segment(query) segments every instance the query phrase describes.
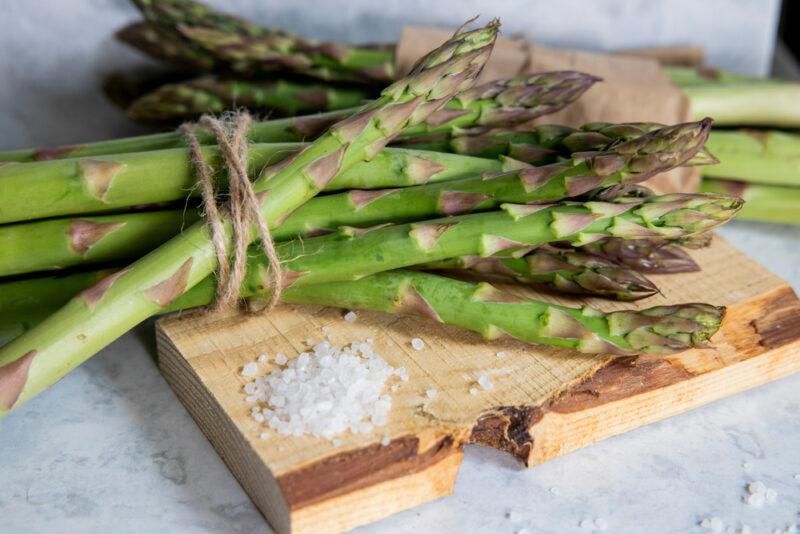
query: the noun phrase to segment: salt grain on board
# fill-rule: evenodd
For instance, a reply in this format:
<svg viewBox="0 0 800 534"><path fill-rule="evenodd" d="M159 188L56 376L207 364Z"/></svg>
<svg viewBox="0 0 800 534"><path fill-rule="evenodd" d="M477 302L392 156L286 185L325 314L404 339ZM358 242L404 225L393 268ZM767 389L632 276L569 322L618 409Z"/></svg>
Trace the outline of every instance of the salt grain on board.
<svg viewBox="0 0 800 534"><path fill-rule="evenodd" d="M245 377L251 377L256 375L258 371L258 365L252 362L244 365L241 371L241 375Z"/></svg>
<svg viewBox="0 0 800 534"><path fill-rule="evenodd" d="M425 344L423 340L419 338L413 338L411 341L411 345L415 350L420 351L425 347Z"/></svg>
<svg viewBox="0 0 800 534"><path fill-rule="evenodd" d="M344 316L344 320L347 322L353 322L357 319L357 315L356 313L352 311L348 311Z"/></svg>
<svg viewBox="0 0 800 534"><path fill-rule="evenodd" d="M436 397L438 393L439 392L435 389L431 388L431 389L426 390L426 396L430 399L432 399Z"/></svg>

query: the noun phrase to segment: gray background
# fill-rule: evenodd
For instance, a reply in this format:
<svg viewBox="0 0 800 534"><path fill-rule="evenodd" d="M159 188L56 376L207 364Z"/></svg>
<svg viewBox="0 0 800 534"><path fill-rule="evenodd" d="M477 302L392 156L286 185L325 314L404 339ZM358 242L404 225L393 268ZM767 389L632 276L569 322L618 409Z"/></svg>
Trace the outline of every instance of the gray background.
<svg viewBox="0 0 800 534"><path fill-rule="evenodd" d="M290 29L315 38L357 41L395 41L403 25L412 24L452 27L477 14L502 18L504 35L525 35L543 44L610 50L621 48L697 44L705 46L710 64L742 72L764 75L769 67L780 0L508 0L504 1L468 0L404 0L400 1L334 0L307 2L295 0L216 0L209 3L260 22ZM0 110L0 149L87 141L105 136L138 132L105 100L99 90L104 73L149 63L143 56L115 42L111 34L137 15L126 0L0 0Z"/></svg>
<svg viewBox="0 0 800 534"><path fill-rule="evenodd" d="M795 376L583 449L527 471L500 452L468 446L454 496L397 515L359 530L363 533L450 532L588 532L577 525L584 518L604 517L611 532L697 532L700 519L717 514L729 525L749 524L757 532L769 532L799 519L800 484L792 475L800 472L799 376ZM241 533L268 532L269 528L158 373L154 360L152 325L146 324L121 339L0 424L0 533L65 533L148 532ZM459 1L378 3L363 1L309 2L240 0L214 3L260 20L320 37L368 40L396 38L403 23L452 24L476 13L503 16L507 34L522 31L544 43L607 47L706 43L713 63L746 72L763 72L768 66L777 2L752 0L676 1ZM135 15L122 0L0 0L3 24L0 33L0 148L82 141L137 131L96 91L104 72L143 63L145 59L113 42L109 34ZM800 237L797 227L737 222L724 227L722 234L800 288ZM742 504L745 483L758 478L779 492L778 503L759 511ZM512 510L519 516L512 521L504 515Z"/></svg>

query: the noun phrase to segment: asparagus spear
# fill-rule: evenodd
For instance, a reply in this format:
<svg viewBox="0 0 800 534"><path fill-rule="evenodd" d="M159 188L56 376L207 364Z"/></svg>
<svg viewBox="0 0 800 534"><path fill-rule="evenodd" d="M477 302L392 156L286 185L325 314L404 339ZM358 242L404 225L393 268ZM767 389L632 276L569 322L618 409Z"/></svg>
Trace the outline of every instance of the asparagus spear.
<svg viewBox="0 0 800 534"><path fill-rule="evenodd" d="M586 306L576 309L505 293L486 283L475 284L426 273L398 270L374 274L355 281L344 281L288 288L283 295L285 301L302 304L312 304L417 315L443 323L475 331L490 339L507 336L529 342L564 347L592 354L630 355L639 353L668 354L694 347L702 347L720 326L725 308L702 304L682 304L644 309L604 313ZM206 305L213 297L214 285L204 281L185 294L173 304L172 308ZM0 322L0 335L13 333L12 326L23 327L16 316L8 322ZM45 297L43 289L50 284L47 278L35 283L28 283L26 289ZM261 295L260 285L246 285L243 293L256 297ZM45 306L37 312L27 311L27 321L35 324ZM36 366L29 370L28 380L40 378L33 373L42 372Z"/></svg>
<svg viewBox="0 0 800 534"><path fill-rule="evenodd" d="M117 274L106 279L72 300L37 326L0 349L0 375L14 373L22 380L1 380L0 412L5 412L29 399L141 321L167 307L181 295L213 272L218 265L209 230L204 224L198 223ZM255 189L261 193L260 210L269 226L273 227L289 213L314 196L341 171L380 152L384 145L404 127L422 120L472 83L489 57L500 23L493 21L489 25L474 31L460 30L442 46L422 58L408 76L385 89L381 97L354 116L333 126L330 131L277 168L263 173L255 182ZM224 230L228 241L231 237L231 224L225 220ZM16 373L22 368L26 369L22 375Z"/></svg>
<svg viewBox="0 0 800 534"><path fill-rule="evenodd" d="M124 27L117 32L115 36L119 40L153 57L184 69L203 72L207 72L219 69L218 61L212 54L200 47L194 45L175 32L163 28L158 25L146 22L137 22Z"/></svg>
<svg viewBox="0 0 800 534"><path fill-rule="evenodd" d="M719 157L720 163L703 169L703 176L725 178L769 185L800 186L800 134L771 130L714 130L708 141L708 148Z"/></svg>
<svg viewBox="0 0 800 534"><path fill-rule="evenodd" d="M601 151L577 154L575 158L545 167L519 169L504 173L406 188L370 191L358 190L316 198L294 211L272 234L276 240L332 229L343 225L360 227L389 222L402 222L429 218L435 215L453 215L494 208L502 202L523 203L553 201L582 194L599 186L634 183L688 160L702 147L708 127L705 123L691 123L660 129ZM167 212L59 219L0 227L0 243L5 243L5 253L0 249L0 276L102 261L128 259L153 249L182 228L180 212ZM37 236L31 250L28 236Z"/></svg>
<svg viewBox="0 0 800 534"><path fill-rule="evenodd" d="M457 269L465 269L478 273L512 278L523 283L534 283L563 292L596 295L626 301L631 301L651 296L658 292L658 288L649 280L635 270L620 266L608 260L574 249L564 249L548 247L539 247L522 257L506 257L496 256L483 258L479 256L464 256L421 266L426 270Z"/></svg>
<svg viewBox="0 0 800 534"><path fill-rule="evenodd" d="M658 274L667 274L699 271L700 267L696 263L677 243L660 240L646 239L627 240L612 238L581 246L582 251L604 258L620 265L625 266L640 272ZM707 237L711 234L703 234Z"/></svg>
<svg viewBox="0 0 800 534"><path fill-rule="evenodd" d="M787 224L800 224L800 187L792 187L768 185L742 182L731 180L704 178L701 185L701 190L709 192L722 192L740 197L745 200L745 204L739 215L740 219Z"/></svg>
<svg viewBox="0 0 800 534"><path fill-rule="evenodd" d="M0 167L0 197L17 199L0 205L0 224L49 217L110 211L137 205L174 201L199 194L191 163L186 148L151 152L27 163ZM325 190L398 187L429 182L444 181L503 170L505 164L501 161L422 151L387 148L382 150L369 161L360 162L344 170L325 186ZM250 173L256 173L264 167L281 161L303 148L303 144L251 144L248 152ZM222 166L217 146L202 147L203 155L214 169Z"/></svg>
<svg viewBox="0 0 800 534"><path fill-rule="evenodd" d="M195 119L206 113L218 114L237 107L244 107L254 113L274 113L281 116L286 116L350 108L359 105L373 96L371 91L352 86L341 87L283 80L257 81L228 80L209 77L203 77L181 82L163 85L135 100L127 109L129 117L137 121L156 123L175 123Z"/></svg>
<svg viewBox="0 0 800 534"><path fill-rule="evenodd" d="M586 124L579 129L556 125L542 125L520 131L500 128L473 133L457 133L453 135L442 133L405 138L395 144L408 148L452 153L487 158L497 158L503 156L535 165L551 163L574 152L596 150L611 143L631 140L666 126L658 123L627 123L617 124L597 122ZM717 163L716 158L704 147L686 164L697 165L707 165Z"/></svg>
<svg viewBox="0 0 800 534"><path fill-rule="evenodd" d="M572 71L538 73L517 79L495 81L467 91L448 102L444 109L435 112L425 120L408 128L401 136L444 135L467 128L509 127L558 110L575 100L598 80L593 76ZM1 152L0 161L29 161L105 155L184 147L183 136L176 131L79 145ZM249 135L250 142L277 143L305 141L315 138L332 124L353 114L357 110L352 108L320 114L253 123ZM195 133L202 144L214 143L213 134L198 128Z"/></svg>
<svg viewBox="0 0 800 534"><path fill-rule="evenodd" d="M216 60L216 64L228 70L252 76L268 74L277 70L288 70L322 79L383 82L391 81L395 74L393 51L378 48L348 46L340 43L322 43L309 40L287 33L257 27L239 19L218 13L200 3L187 0L133 0L147 21L182 37L183 41L193 48L204 51Z"/></svg>
<svg viewBox="0 0 800 534"><path fill-rule="evenodd" d="M782 128L800 128L800 108L797 104L800 100L800 83L777 81L737 82L685 86L681 88L690 99L695 117L713 116L719 126L758 126Z"/></svg>

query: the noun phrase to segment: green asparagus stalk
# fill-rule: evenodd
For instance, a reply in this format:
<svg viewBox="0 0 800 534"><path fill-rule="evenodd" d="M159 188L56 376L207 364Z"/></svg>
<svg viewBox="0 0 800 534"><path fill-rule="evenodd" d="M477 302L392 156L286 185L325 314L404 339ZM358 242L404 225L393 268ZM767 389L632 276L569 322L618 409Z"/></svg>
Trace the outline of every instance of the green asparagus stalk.
<svg viewBox="0 0 800 534"><path fill-rule="evenodd" d="M776 186L742 182L731 180L703 178L700 190L710 192L723 192L741 197L745 200L745 204L739 215L740 219L787 224L800 224L800 187Z"/></svg>
<svg viewBox="0 0 800 534"><path fill-rule="evenodd" d="M731 179L767 185L800 186L800 134L768 130L714 130L708 140L708 147L719 159L719 164L707 167L702 170L703 176Z"/></svg>
<svg viewBox="0 0 800 534"><path fill-rule="evenodd" d="M20 377L13 380L0 380L0 412L6 412L26 401L143 320L158 313L215 270L218 264L209 229L203 223L197 223L143 258L76 297L41 323L0 349L0 375ZM422 120L456 94L471 85L489 57L500 24L494 21L475 31L459 31L443 45L422 58L408 76L385 89L380 98L350 118L333 126L329 132L276 168L267 169L254 183L259 199L261 213L270 227L276 227L280 220L318 193L342 170L375 155L403 128ZM224 225L225 239L231 241L231 223L226 220Z"/></svg>
<svg viewBox="0 0 800 534"><path fill-rule="evenodd" d="M477 176L460 180L389 190L354 190L344 193L315 198L293 212L273 233L274 239L284 239L331 230L340 226L364 227L387 222L393 223L425 219L438 215L455 215L494 208L503 202L524 203L554 201L583 194L600 186L635 183L690 159L703 146L709 125L701 122L663 128L623 143L612 145L607 150L578 154L576 158L545 167L516 169L506 173ZM180 212L165 211L137 214L59 219L0 227L0 244L5 244L5 250L0 250L0 276L114 260L135 258L160 244L183 228ZM29 244L30 236L35 236L33 247Z"/></svg>
<svg viewBox="0 0 800 534"><path fill-rule="evenodd" d="M199 3L187 0L132 0L148 21L179 37L193 49L198 49L206 53L216 60L215 64L233 72L254 76L265 75L280 69L328 80L342 80L386 82L395 78L393 51L378 48L349 46L338 43L324 43L308 40L292 34L256 27L239 19L218 13ZM162 54L162 59L171 59ZM152 43L149 50L156 45Z"/></svg>
<svg viewBox="0 0 800 534"><path fill-rule="evenodd" d="M183 227L198 221L200 217L195 210L162 210L164 211L139 212L74 219L51 219L29 223L0 226L0 277L41 271L58 270L79 265L131 260L141 257L179 233Z"/></svg>
<svg viewBox="0 0 800 534"><path fill-rule="evenodd" d="M629 355L643 353L665 355L695 347L703 347L720 326L725 309L706 304L684 304L654 307L639 311L624 311L604 313L586 306L579 309L571 308L505 293L486 283L474 284L421 272L395 271L376 274L363 279L292 288L287 292L285 300L291 302L383 311L391 313L409 313L477 332L489 339L507 336L529 342L557 346L592 354Z"/></svg>
<svg viewBox="0 0 800 534"><path fill-rule="evenodd" d="M597 122L586 124L579 129L558 125L542 125L520 131L501 129L495 129L473 133L457 133L453 135L436 133L414 137L403 138L397 145L409 148L432 151L447 152L486 158L496 158L504 156L534 165L542 165L554 162L575 152L596 150L615 142L631 140L658 129L664 128L666 125L655 123L627 123L617 124ZM695 165L707 165L717 163L716 158L704 147L686 164Z"/></svg>
<svg viewBox="0 0 800 534"><path fill-rule="evenodd" d="M103 269L86 272L75 272L0 282L0 345L36 325L67 302L78 293L94 285L118 269Z"/></svg>
<svg viewBox="0 0 800 534"><path fill-rule="evenodd" d="M517 79L495 81L467 91L448 102L444 109L434 112L425 120L408 128L401 136L442 135L449 136L451 132L477 128L510 127L562 108L576 99L598 81L594 76L572 71L538 73ZM0 161L16 161L20 162L117 154L184 147L184 138L178 131L77 145L23 150L0 153ZM315 138L331 125L353 114L357 110L352 108L313 115L257 122L252 125L249 134L249 141L259 143L280 143L306 141ZM195 133L202 144L215 144L215 139L210 132L198 128Z"/></svg>
<svg viewBox="0 0 800 534"><path fill-rule="evenodd" d="M473 284L427 273L398 270L379 273L354 281L332 282L310 286L292 286L283 293L284 301L302 304L312 304L414 315L475 331L490 339L507 336L533 343L552 345L592 354L630 355L644 353L664 355L695 347L702 347L720 326L725 308L702 304L682 304L644 309L604 313L586 306L576 309L505 293L487 283ZM210 303L214 293L213 285L204 281L182 296L173 306L192 307ZM26 289L46 298L42 287L50 284L48 278L28 285ZM11 333L11 325L20 323L19 318L12 318L10 323L0 323L0 333ZM254 297L261 294L260 286L245 286L244 293ZM28 322L35 323L40 317L29 311ZM38 372L34 366L29 372Z"/></svg>
<svg viewBox="0 0 800 534"><path fill-rule="evenodd" d="M137 22L124 27L116 33L116 38L134 48L150 56L187 70L207 72L221 69L219 62L214 56L202 48L194 45L186 40L179 34L148 22Z"/></svg>
<svg viewBox="0 0 800 534"><path fill-rule="evenodd" d="M581 246L581 250L643 273L662 274L670 274L686 272L695 272L701 269L686 251L681 248L678 243L654 239L641 239L627 240L612 238Z"/></svg>
<svg viewBox="0 0 800 534"><path fill-rule="evenodd" d="M373 96L372 92L358 87L341 87L283 80L257 81L227 80L208 77L203 77L176 83L163 85L135 100L127 109L128 116L133 120L152 123L176 123L196 119L205 113L216 114L239 107L246 107L250 112L292 116L300 114L351 108L360 104Z"/></svg>
<svg viewBox="0 0 800 534"><path fill-rule="evenodd" d="M0 224L43 218L118 210L138 205L175 201L200 194L186 148L150 152L26 163L0 167L0 197L17 199L0 205ZM422 151L387 148L380 151L369 161L360 162L340 173L325 186L326 190L400 187L429 182L438 182L502 171L505 167L501 161ZM248 152L250 173L255 173L292 155L305 145L293 143L251 145ZM201 149L205 159L214 168L223 167L217 146L206 146Z"/></svg>
<svg viewBox="0 0 800 534"><path fill-rule="evenodd" d="M595 295L625 301L631 301L652 296L658 292L658 288L649 280L635 270L620 266L608 260L574 249L563 249L544 246L538 248L522 257L507 257L495 256L483 258L479 256L464 256L421 266L421 268L428 270L454 269L467 270L477 273L512 278L522 283L532 283L564 292L571 293Z"/></svg>
<svg viewBox="0 0 800 534"><path fill-rule="evenodd" d="M719 126L755 126L785 128L800 128L800 108L797 104L800 100L800 84L790 82L776 81L769 82L758 81L756 82L736 82L700 85L688 85L681 88L691 100L694 117L713 116Z"/></svg>

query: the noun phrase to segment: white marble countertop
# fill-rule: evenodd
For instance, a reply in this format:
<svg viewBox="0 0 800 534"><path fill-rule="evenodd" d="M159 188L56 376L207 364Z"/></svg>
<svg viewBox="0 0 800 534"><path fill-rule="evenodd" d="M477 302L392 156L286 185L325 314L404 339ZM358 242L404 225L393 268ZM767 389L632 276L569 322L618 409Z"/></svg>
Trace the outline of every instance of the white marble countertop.
<svg viewBox="0 0 800 534"><path fill-rule="evenodd" d="M800 440L800 375L796 375L667 420L624 434L527 470L506 455L487 448L468 446L454 495L358 529L358 533L453 532L589 532L578 524L585 519L603 519L613 533L637 532L656 533L703 532L697 522L715 515L736 528L745 523L755 532L772 532L800 519ZM0 533L269 533L269 527L162 378L155 363L152 324L146 324L129 333L39 397L0 421ZM5 80L0 86L0 148L88 139L130 131L130 127L96 90L103 71L142 61L109 41L108 33L132 17L126 2L110 0L85 2L9 0L2 7L10 22L0 33L0 68ZM800 290L800 227L734 222L721 233ZM743 503L746 483L759 479L779 493L776 503L758 510ZM59 27L72 37L64 41L64 32L40 32L41 27Z"/></svg>
<svg viewBox="0 0 800 534"><path fill-rule="evenodd" d="M800 375L796 375L597 444L528 470L500 452L478 446L468 446L454 495L359 529L360 533L450 532L513 533L525 527L530 532L588 532L579 526L580 520L602 518L611 532L668 533L702 531L697 525L703 518L717 516L738 528L743 521L757 532L770 532L800 519L800 450ZM134 533L149 532L240 533L271 532L266 523L162 378L155 363L152 324L146 324L120 339L49 390L0 422L0 531L4 533ZM725 236L800 289L800 228L737 222L723 229ZM758 510L742 502L747 482L760 480L778 492L777 502Z"/></svg>

